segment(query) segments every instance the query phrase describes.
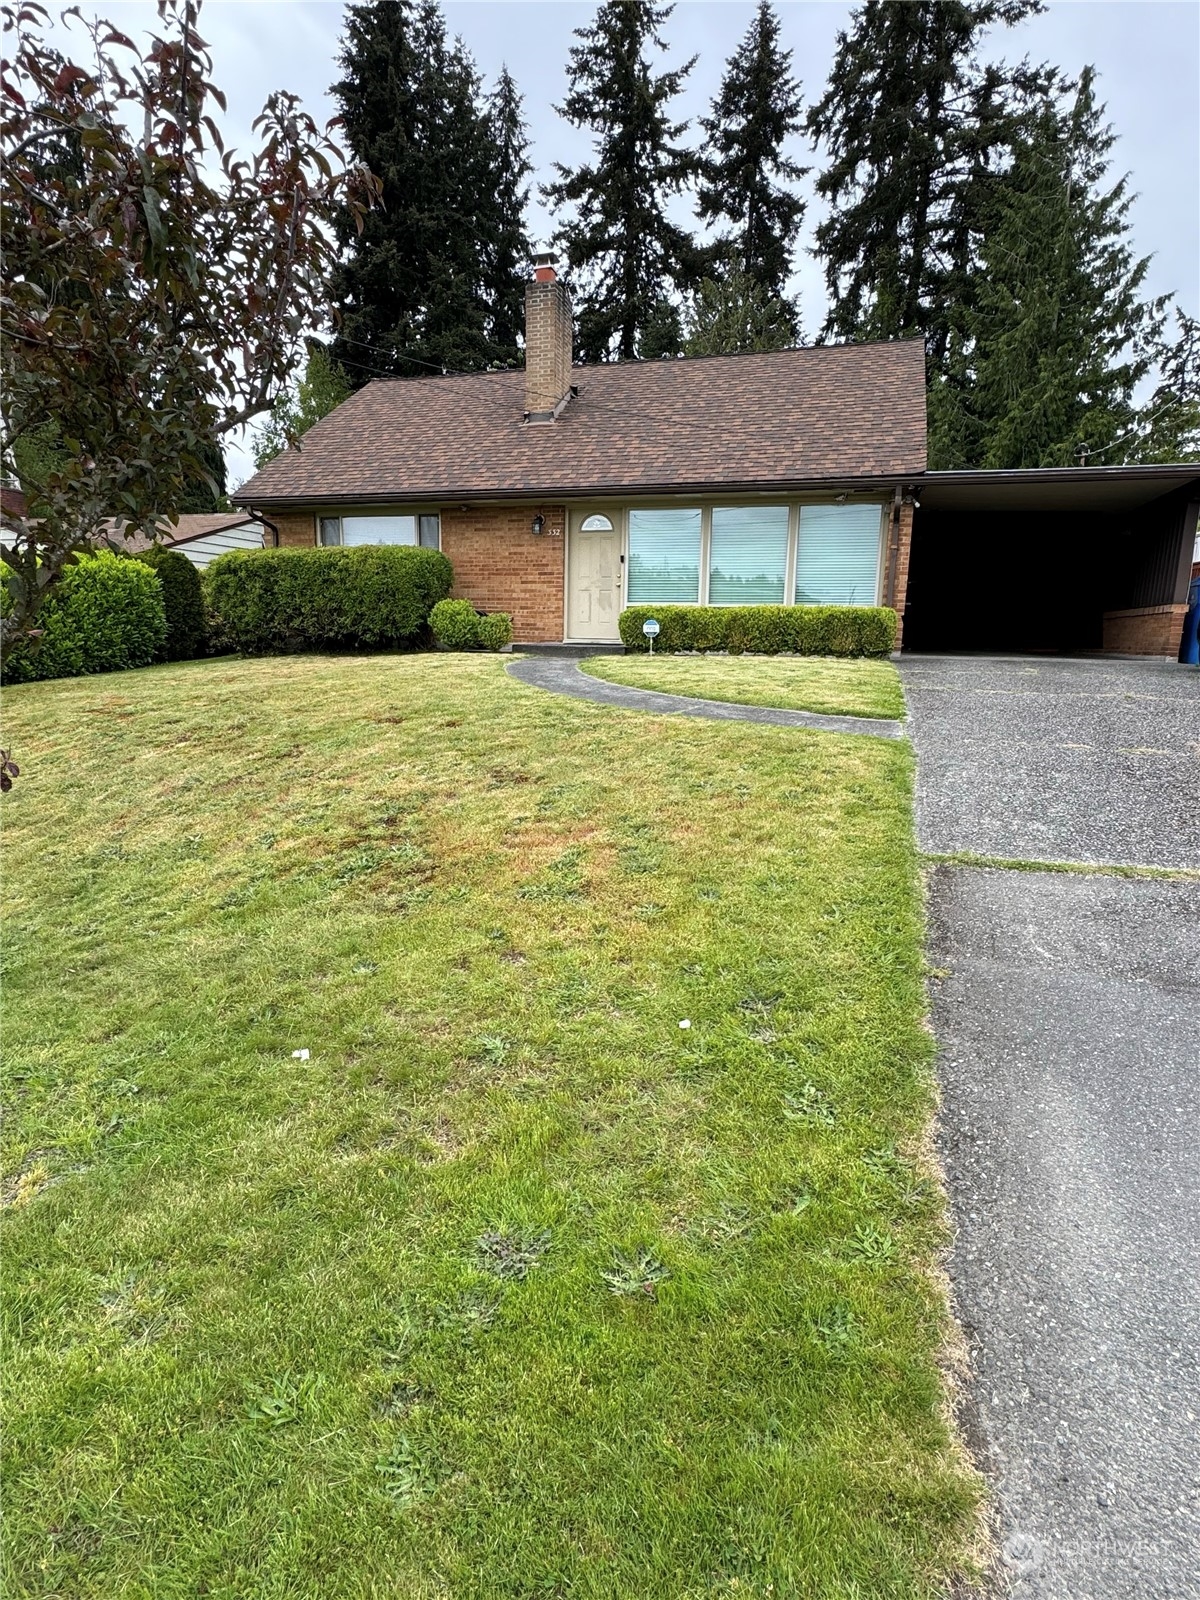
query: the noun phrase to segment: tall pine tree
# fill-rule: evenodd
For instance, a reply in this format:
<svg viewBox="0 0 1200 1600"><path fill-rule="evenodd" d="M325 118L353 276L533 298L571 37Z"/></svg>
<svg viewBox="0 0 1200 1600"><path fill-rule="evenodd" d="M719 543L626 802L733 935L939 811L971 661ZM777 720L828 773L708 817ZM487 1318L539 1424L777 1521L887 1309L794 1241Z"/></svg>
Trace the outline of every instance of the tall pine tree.
<svg viewBox="0 0 1200 1600"><path fill-rule="evenodd" d="M519 358L512 322L509 262L520 230L523 178L504 188L496 104L484 105L479 74L460 41L448 41L436 0L368 0L349 7L340 62L344 74L333 90L341 106L347 144L383 181L383 205L370 213L360 235L347 217L342 240L343 260L331 289L341 317L331 353L356 387L378 373L409 376L434 370L474 370ZM519 139L519 106L511 93L504 108L507 137Z"/></svg>
<svg viewBox="0 0 1200 1600"><path fill-rule="evenodd" d="M1131 197L1125 178L1108 183L1109 153L1116 139L1095 96L1094 70L1087 68L1070 94L1046 98L1028 117L1010 167L992 182L979 245L978 279L972 301L962 313L962 347L953 353L945 376L935 375L930 403L934 465L1003 468L1059 466L1124 458L1118 449L1139 433L1134 392L1149 372L1163 321L1163 305L1140 296L1149 258L1136 258L1129 242Z"/></svg>
<svg viewBox="0 0 1200 1600"><path fill-rule="evenodd" d="M688 124L671 120L668 109L694 64L694 57L678 69L655 73L648 52L667 49L660 30L673 7L656 7L647 0L605 0L588 29L575 30L580 43L570 49L569 92L558 112L575 126L594 131L594 161L572 169L555 162L558 180L543 189L544 197L557 208L573 206L573 214L561 223L554 241L565 256L575 286L579 351L584 360L628 359L673 353L682 342L677 296L699 279L700 253L691 237L667 217L667 202L694 178L697 158L679 144Z"/></svg>
<svg viewBox="0 0 1200 1600"><path fill-rule="evenodd" d="M949 344L951 312L971 292L971 248L981 176L1003 161L1014 133L1013 107L1043 84L1046 74L1023 66L1011 71L977 66L976 51L982 30L996 22L1012 24L1041 7L1033 0L866 0L839 41L826 93L808 115L808 130L831 157L816 186L832 209L816 231L817 252L823 261L830 300L824 334L834 338L889 338L922 334L928 339L933 370L940 370Z"/></svg>
<svg viewBox="0 0 1200 1600"><path fill-rule="evenodd" d="M505 65L487 105L487 119L493 164L492 174L494 213L484 253L484 296L488 311L488 332L492 345L500 352L516 352L524 332L524 295L531 249L526 223L530 173L529 142L519 91Z"/></svg>
<svg viewBox="0 0 1200 1600"><path fill-rule="evenodd" d="M795 243L805 210L805 202L792 186L808 171L785 155L785 143L804 126L800 86L791 74L791 52L781 47L779 21L767 0L761 0L749 30L730 60L709 117L701 120L707 139L698 194L698 212L705 221L731 224L719 242L716 261L762 293L753 298L783 303L795 338L799 319L785 292Z"/></svg>
<svg viewBox="0 0 1200 1600"><path fill-rule="evenodd" d="M1140 411L1137 441L1127 450L1123 459L1142 462L1200 461L1200 321L1174 306L1172 315L1173 331L1168 332L1166 321L1150 348L1157 377L1156 387ZM1114 462L1114 455L1104 456L1106 464Z"/></svg>

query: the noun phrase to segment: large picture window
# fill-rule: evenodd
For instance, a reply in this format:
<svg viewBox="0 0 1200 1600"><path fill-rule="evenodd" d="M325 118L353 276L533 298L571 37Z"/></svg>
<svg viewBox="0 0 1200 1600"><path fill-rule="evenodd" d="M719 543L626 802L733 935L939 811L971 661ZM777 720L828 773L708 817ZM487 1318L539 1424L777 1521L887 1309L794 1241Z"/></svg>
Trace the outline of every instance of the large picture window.
<svg viewBox="0 0 1200 1600"><path fill-rule="evenodd" d="M709 602L715 605L780 604L784 602L788 539L789 510L787 506L715 507L711 515Z"/></svg>
<svg viewBox="0 0 1200 1600"><path fill-rule="evenodd" d="M804 505L800 512L794 600L799 604L874 605L877 601L879 563L881 543L881 509L879 504L845 505Z"/></svg>
<svg viewBox="0 0 1200 1600"><path fill-rule="evenodd" d="M320 518L320 541L322 545L404 545L440 549L440 529L438 513L412 513L408 514L367 514Z"/></svg>
<svg viewBox="0 0 1200 1600"><path fill-rule="evenodd" d="M629 564L627 600L630 604L696 603L699 598L701 527L701 509L636 509L629 512Z"/></svg>

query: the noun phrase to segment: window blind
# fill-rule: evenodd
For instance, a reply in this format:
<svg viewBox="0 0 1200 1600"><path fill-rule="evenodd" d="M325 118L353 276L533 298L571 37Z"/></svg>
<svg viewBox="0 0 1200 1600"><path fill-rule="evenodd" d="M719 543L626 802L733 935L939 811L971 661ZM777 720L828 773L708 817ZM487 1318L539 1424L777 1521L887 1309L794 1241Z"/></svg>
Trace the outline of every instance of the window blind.
<svg viewBox="0 0 1200 1600"><path fill-rule="evenodd" d="M788 536L788 506L757 506L753 507L715 508L712 513L709 598L711 605L782 604L784 599Z"/></svg>
<svg viewBox="0 0 1200 1600"><path fill-rule="evenodd" d="M630 510L629 517L629 566L627 602L633 604L696 603L699 595L701 513L699 509L677 509Z"/></svg>
<svg viewBox="0 0 1200 1600"><path fill-rule="evenodd" d="M342 517L342 543L347 546L368 544L391 545L414 545L418 543L416 518L412 515L390 516L369 515Z"/></svg>
<svg viewBox="0 0 1200 1600"><path fill-rule="evenodd" d="M795 591L795 602L801 604L876 605L881 538L881 505L803 505L800 514Z"/></svg>

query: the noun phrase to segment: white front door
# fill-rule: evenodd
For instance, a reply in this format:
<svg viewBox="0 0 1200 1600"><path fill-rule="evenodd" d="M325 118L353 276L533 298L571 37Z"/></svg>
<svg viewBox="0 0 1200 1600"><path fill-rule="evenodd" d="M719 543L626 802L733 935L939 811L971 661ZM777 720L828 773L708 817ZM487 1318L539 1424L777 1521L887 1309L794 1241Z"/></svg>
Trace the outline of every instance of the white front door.
<svg viewBox="0 0 1200 1600"><path fill-rule="evenodd" d="M621 537L615 516L602 512L572 512L569 538L567 628L569 639L588 641L615 641L619 639L618 621L622 607Z"/></svg>

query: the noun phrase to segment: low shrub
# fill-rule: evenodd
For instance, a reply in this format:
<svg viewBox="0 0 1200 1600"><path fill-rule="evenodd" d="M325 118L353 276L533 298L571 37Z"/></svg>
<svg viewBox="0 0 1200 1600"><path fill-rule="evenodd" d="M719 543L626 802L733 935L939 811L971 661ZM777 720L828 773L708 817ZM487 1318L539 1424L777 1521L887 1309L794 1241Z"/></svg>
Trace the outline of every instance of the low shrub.
<svg viewBox="0 0 1200 1600"><path fill-rule="evenodd" d="M192 659L205 653L207 631L202 581L199 569L179 550L161 546L155 546L134 557L157 573L162 587L168 634L161 658L170 661Z"/></svg>
<svg viewBox="0 0 1200 1600"><path fill-rule="evenodd" d="M464 599L443 599L435 605L430 616L430 626L435 640L447 650L466 650L478 647L480 617L472 603Z"/></svg>
<svg viewBox="0 0 1200 1600"><path fill-rule="evenodd" d="M642 630L644 621L652 617L660 623L660 632L654 642L655 652L712 651L845 656L886 656L894 649L897 624L896 612L884 607L798 605L764 605L737 607L636 605L623 610L619 622L620 637L628 650L647 651L649 643Z"/></svg>
<svg viewBox="0 0 1200 1600"><path fill-rule="evenodd" d="M205 571L204 588L220 639L246 655L329 649L395 648L416 645L424 637L432 608L447 595L453 578L449 560L438 551L410 546L359 546L232 551L215 559Z"/></svg>
<svg viewBox="0 0 1200 1600"><path fill-rule="evenodd" d="M41 640L18 643L4 665L4 680L11 683L123 670L148 665L162 656L168 633L163 587L156 573L142 563L105 552L83 556L66 570L42 603L35 624L42 632Z"/></svg>
<svg viewBox="0 0 1200 1600"><path fill-rule="evenodd" d="M478 613L472 603L464 599L447 599L439 602L433 609L430 619L431 629L437 642L448 650L467 650L472 649L499 650L513 641L512 617L506 613Z"/></svg>
<svg viewBox="0 0 1200 1600"><path fill-rule="evenodd" d="M484 615L479 619L479 645L486 650L497 651L512 642L513 636L512 618L510 614L497 612Z"/></svg>

